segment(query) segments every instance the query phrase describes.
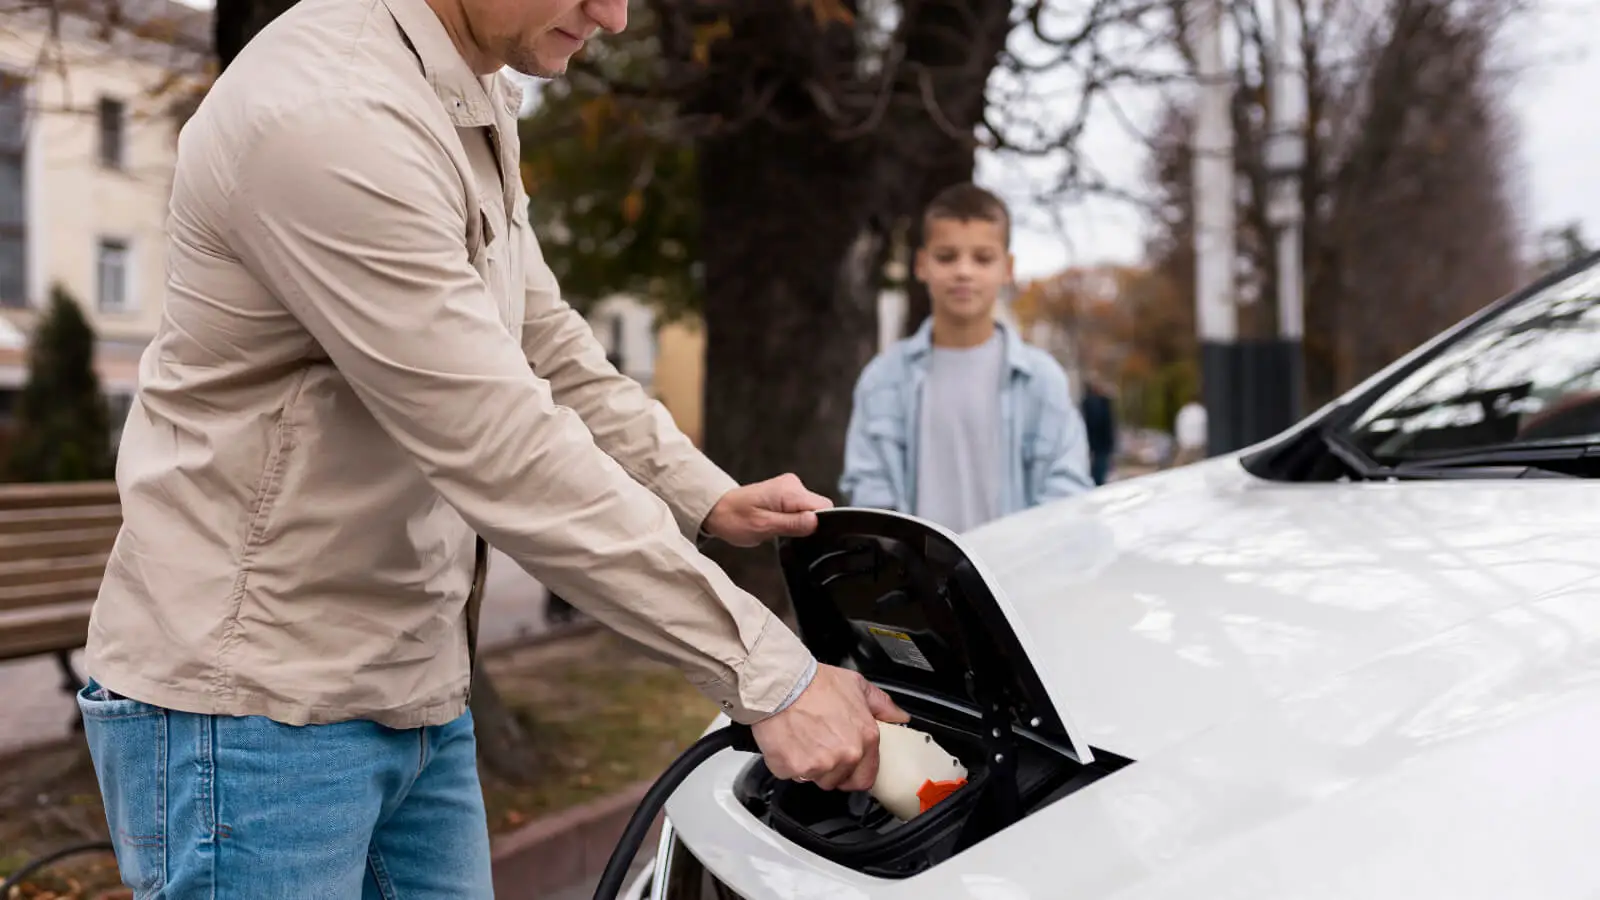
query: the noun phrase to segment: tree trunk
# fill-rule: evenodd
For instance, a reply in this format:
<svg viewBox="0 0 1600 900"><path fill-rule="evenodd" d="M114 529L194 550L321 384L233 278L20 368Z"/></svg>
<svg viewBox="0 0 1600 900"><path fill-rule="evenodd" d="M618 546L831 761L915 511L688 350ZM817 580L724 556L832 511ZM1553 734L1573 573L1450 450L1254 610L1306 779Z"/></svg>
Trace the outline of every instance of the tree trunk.
<svg viewBox="0 0 1600 900"><path fill-rule="evenodd" d="M893 88L902 100L869 137L837 140L804 85L834 80L854 57L855 43L837 28L800 41L807 28L787 4L746 6L730 37L712 46L710 77L689 110L741 121L750 97L770 88L776 114L761 116L741 127L702 138L697 145L706 290L705 443L708 455L745 484L793 470L812 489L838 499L838 484L855 380L876 349L876 305L889 233L945 185L971 178L975 145L967 138L983 109L985 85L1009 31L1010 0L923 0L907 9L904 64ZM712 553L736 581L780 612L789 613L770 546L749 552L718 548ZM930 95L940 108L931 112L923 102ZM721 59L739 62L719 71Z"/></svg>
<svg viewBox="0 0 1600 900"><path fill-rule="evenodd" d="M538 764L537 743L524 724L506 704L481 661L472 675L470 704L480 764L506 782L522 785L532 783L540 769Z"/></svg>
<svg viewBox="0 0 1600 900"><path fill-rule="evenodd" d="M860 146L807 137L758 123L737 133L701 139L697 149L704 235L706 345L704 403L706 453L743 484L793 471L812 490L836 498L854 381L875 348L875 304L885 240L872 221L873 203L866 152ZM784 615L787 605L770 544L747 552L718 546L712 554L737 582Z"/></svg>
<svg viewBox="0 0 1600 900"><path fill-rule="evenodd" d="M922 240L922 215L927 205L945 188L974 178L976 145L973 133L984 113L986 84L1011 32L1012 0L919 0L906 22L905 51L907 63L899 87L903 96L918 98L899 119L893 145L896 150L889 164L903 171L921 173L921 177L908 181L910 204L899 212L908 220L908 248L913 255ZM912 334L931 313L930 299L923 285L909 272L904 334ZM930 85L925 95L920 79L927 76ZM930 97L937 110L926 107Z"/></svg>
<svg viewBox="0 0 1600 900"><path fill-rule="evenodd" d="M516 783L526 783L539 768L533 763L535 753L530 735L504 702L481 663L473 673L470 702L481 763L503 779ZM220 71L224 70L259 31L294 4L295 0L217 0L214 10L214 42Z"/></svg>

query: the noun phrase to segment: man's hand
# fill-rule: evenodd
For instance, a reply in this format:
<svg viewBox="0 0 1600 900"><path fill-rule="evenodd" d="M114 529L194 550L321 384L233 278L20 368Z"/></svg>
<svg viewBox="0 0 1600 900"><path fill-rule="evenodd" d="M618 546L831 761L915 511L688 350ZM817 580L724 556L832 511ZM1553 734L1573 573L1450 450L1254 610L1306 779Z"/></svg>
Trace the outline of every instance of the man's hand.
<svg viewBox="0 0 1600 900"><path fill-rule="evenodd" d="M833 506L829 498L808 491L796 475L786 474L769 480L736 488L723 495L706 517L703 528L709 534L734 546L753 547L768 539L780 536L805 536L815 530L817 522L815 512Z"/></svg>
<svg viewBox="0 0 1600 900"><path fill-rule="evenodd" d="M852 671L820 664L810 685L783 711L754 725L752 731L768 769L779 779L812 781L822 788L861 791L869 789L875 782L879 765L877 720L904 724L910 718L883 692Z"/></svg>

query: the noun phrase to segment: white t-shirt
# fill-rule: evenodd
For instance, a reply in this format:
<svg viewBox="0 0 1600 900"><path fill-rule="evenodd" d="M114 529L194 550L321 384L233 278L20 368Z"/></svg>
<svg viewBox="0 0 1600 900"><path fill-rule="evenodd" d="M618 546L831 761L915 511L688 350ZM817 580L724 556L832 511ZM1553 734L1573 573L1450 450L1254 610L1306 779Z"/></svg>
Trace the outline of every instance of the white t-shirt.
<svg viewBox="0 0 1600 900"><path fill-rule="evenodd" d="M933 347L921 402L916 514L960 534L997 517L1005 470L999 403L999 390L1004 369L1004 345L998 333L984 343L970 348Z"/></svg>

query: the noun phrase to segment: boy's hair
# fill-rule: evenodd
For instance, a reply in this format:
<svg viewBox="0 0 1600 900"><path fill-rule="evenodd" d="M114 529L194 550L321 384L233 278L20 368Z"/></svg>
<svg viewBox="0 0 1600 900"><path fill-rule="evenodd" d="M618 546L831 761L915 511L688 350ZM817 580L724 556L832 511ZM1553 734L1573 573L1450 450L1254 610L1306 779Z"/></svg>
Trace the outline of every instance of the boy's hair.
<svg viewBox="0 0 1600 900"><path fill-rule="evenodd" d="M1009 249L1011 225L1008 207L998 196L970 182L963 182L943 189L926 207L923 218L923 231L925 236L932 221L942 219L966 222L975 220L992 222L1001 226L1004 245Z"/></svg>

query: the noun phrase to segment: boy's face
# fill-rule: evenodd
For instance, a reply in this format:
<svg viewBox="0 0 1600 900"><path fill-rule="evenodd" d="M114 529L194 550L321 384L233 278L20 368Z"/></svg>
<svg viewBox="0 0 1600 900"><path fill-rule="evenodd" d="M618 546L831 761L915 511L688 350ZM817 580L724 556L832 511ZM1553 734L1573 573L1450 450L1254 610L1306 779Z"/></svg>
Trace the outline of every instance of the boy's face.
<svg viewBox="0 0 1600 900"><path fill-rule="evenodd" d="M1006 249L1003 223L975 219L967 220L936 218L927 223L923 243L916 253L915 274L928 288L934 313L948 320L965 322L990 317L1001 289L1011 281L1013 259Z"/></svg>

